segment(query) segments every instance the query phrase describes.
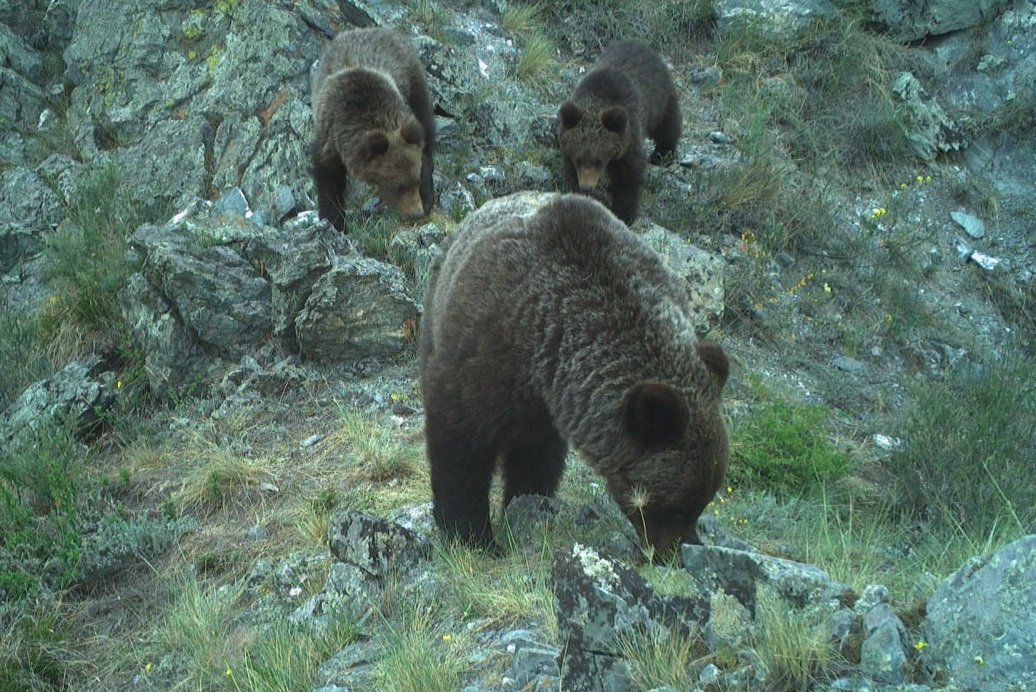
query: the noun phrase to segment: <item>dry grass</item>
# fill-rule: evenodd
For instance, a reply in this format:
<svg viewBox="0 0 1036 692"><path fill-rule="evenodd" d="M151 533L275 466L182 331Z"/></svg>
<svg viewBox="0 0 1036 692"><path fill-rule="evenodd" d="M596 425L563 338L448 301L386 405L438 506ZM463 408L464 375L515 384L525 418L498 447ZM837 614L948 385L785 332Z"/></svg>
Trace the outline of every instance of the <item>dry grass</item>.
<svg viewBox="0 0 1036 692"><path fill-rule="evenodd" d="M504 558L489 560L481 553L456 544L443 543L436 552L443 563L447 574L446 581L450 586L460 611L474 615L500 627L512 626L520 622L538 622L553 638L557 632L557 623L553 608L553 595L549 581L551 550L544 543L544 548L538 555L530 555L514 549Z"/></svg>
<svg viewBox="0 0 1036 692"><path fill-rule="evenodd" d="M405 603L396 602L392 608L406 612L407 617L387 619L381 632L384 640L381 655L374 665L373 675L377 690L400 692L453 692L461 688L461 674L469 669L463 644L463 634L445 620L437 606L404 597Z"/></svg>
<svg viewBox="0 0 1036 692"><path fill-rule="evenodd" d="M813 617L803 613L793 612L789 605L782 600L780 596L765 588L758 588L757 592L756 611L756 624L757 632L755 648L768 672L768 683L774 685L771 689L793 692L808 692L822 674L832 668L836 658L822 614Z"/></svg>
<svg viewBox="0 0 1036 692"><path fill-rule="evenodd" d="M677 689L690 689L695 682L691 674L692 667L708 659L709 652L698 631L687 634L659 627L655 627L626 636L619 635L620 650L627 663L631 679L637 689L647 690L662 687Z"/></svg>

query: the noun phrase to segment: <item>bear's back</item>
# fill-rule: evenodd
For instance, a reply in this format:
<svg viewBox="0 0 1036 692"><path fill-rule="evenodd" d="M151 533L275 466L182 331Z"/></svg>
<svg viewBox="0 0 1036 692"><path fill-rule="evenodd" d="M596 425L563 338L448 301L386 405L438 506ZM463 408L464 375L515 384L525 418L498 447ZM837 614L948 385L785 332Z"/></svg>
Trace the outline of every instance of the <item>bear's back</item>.
<svg viewBox="0 0 1036 692"><path fill-rule="evenodd" d="M312 85L313 98L316 99L328 77L344 69L363 67L382 73L391 78L399 92L406 98L413 91L413 80L423 77L423 69L412 47L403 36L391 29L383 27L372 27L341 32L329 43L325 49Z"/></svg>
<svg viewBox="0 0 1036 692"><path fill-rule="evenodd" d="M433 272L426 300L425 323L428 350L437 343L460 348L496 333L510 334L514 351L535 352L556 328L584 325L589 339L598 331L605 340L630 329L684 331L689 325L691 309L684 280L669 269L662 258L599 203L582 195L532 194L494 200L468 216L451 239Z"/></svg>

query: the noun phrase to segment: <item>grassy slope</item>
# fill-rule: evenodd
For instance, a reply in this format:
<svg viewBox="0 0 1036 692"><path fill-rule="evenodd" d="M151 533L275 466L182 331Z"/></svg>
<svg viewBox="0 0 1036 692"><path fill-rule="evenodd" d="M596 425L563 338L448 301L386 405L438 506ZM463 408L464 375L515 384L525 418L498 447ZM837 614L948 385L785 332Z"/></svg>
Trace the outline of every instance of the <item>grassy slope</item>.
<svg viewBox="0 0 1036 692"><path fill-rule="evenodd" d="M1036 372L1030 354L1008 359L997 354L1017 349L975 326L1010 324L1033 341L1033 296L976 269L933 264L929 247L947 247L946 229L930 220L961 204L996 206L981 182L963 181L942 165L918 166L906 157L899 115L886 93L889 73L916 58L842 21L819 27L796 45L779 45L749 31L716 43L699 19L707 3L669 3L632 23L628 5L612 1L588 19L510 12L504 28L524 38L515 77L534 81L556 69L550 45L589 44L618 31L656 36L676 65L723 67L724 82L703 88L682 83L688 147L698 151L707 132L720 128L736 138L737 163L692 176L692 195L654 180L646 194L644 213L683 233L729 259L726 320L715 329L736 361L728 399L735 454L729 486L710 509L721 527L768 552L816 564L855 587L884 582L909 625L935 584L967 557L1009 541L1033 521L1031 481L1013 470L1033 466ZM0 689L303 689L319 663L360 632L348 617L324 630L294 630L282 617L321 586L327 566L323 540L330 511L340 504L379 513L429 500L418 419L358 409L340 387L315 383L214 417L207 402L186 400L167 411L151 409L143 392L127 396L100 440L85 452L60 430L48 431L28 447L5 451L0 468L0 520L7 536L0 552L0 584L14 600L0 607ZM457 689L466 649L484 628L536 622L548 638L553 628L545 575L550 549L580 538L557 530L538 548L489 563L464 551L445 551L437 563L452 586L436 605L391 593L376 618L392 635L376 675L380 689ZM81 349L107 345L121 331L110 300L125 274L118 231L141 221L109 203L119 200L117 172L100 169L88 176L68 213L87 233L55 236L49 251L53 295L39 315L0 314L0 352L4 403L26 383ZM761 654L785 663L781 674L795 690L834 662L801 625L774 616L756 642ZM673 661L731 663L721 655L709 656L697 642L649 639L630 643L642 686L681 683ZM959 343L984 370L934 378L916 346L935 339ZM407 361L369 385L387 400L412 399L414 364ZM562 496L582 502L601 489L592 475L575 465L567 477ZM838 354L870 363L868 377L852 376L827 365ZM431 33L448 25L440 9L423 3L414 18ZM659 589L679 592L681 580L665 570L646 570ZM127 351L125 385L137 393L140 372ZM875 432L904 440L888 452L870 442ZM490 680L503 663L490 659L482 669ZM953 304L964 303L973 319L961 319ZM467 630L457 622L478 619L481 626Z"/></svg>

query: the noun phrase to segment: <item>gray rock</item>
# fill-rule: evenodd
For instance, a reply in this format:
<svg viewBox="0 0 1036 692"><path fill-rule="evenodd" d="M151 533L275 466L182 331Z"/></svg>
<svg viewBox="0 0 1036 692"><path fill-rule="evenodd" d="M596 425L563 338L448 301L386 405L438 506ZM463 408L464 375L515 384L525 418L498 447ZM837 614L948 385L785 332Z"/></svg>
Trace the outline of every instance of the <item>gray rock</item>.
<svg viewBox="0 0 1036 692"><path fill-rule="evenodd" d="M431 544L427 538L399 525L369 514L352 510L340 510L332 516L328 530L328 543L334 561L328 575L325 591L332 602L367 600L372 598L388 577L406 572L428 558L431 553Z"/></svg>
<svg viewBox="0 0 1036 692"><path fill-rule="evenodd" d="M75 87L66 117L79 149L89 162L106 151L142 187L144 197L179 207L192 198L239 185L255 209L273 218L283 196L280 186L288 186L295 199L305 199L310 183L305 149L313 126L307 98L309 65L320 52L323 37L291 3L256 0L217 4L199 12L191 3L175 3L156 13L150 6L128 0L101 0L79 5L74 35L64 54L67 78ZM118 17L122 31L111 31L111 17Z"/></svg>
<svg viewBox="0 0 1036 692"><path fill-rule="evenodd" d="M928 602L923 628L930 664L960 688L984 690L1036 689L1036 636L1032 627L1036 619L1036 535L1028 535L993 553L971 558L941 584Z"/></svg>
<svg viewBox="0 0 1036 692"><path fill-rule="evenodd" d="M962 149L967 146L967 142L960 129L950 118L938 103L925 97L925 90L915 76L908 72L901 72L892 84L892 91L902 102L909 117L910 126L907 135L913 154L923 161L932 161L938 154Z"/></svg>
<svg viewBox="0 0 1036 692"><path fill-rule="evenodd" d="M50 154L35 170L36 174L50 188L57 193L59 199L67 204L75 200L78 192L80 179L84 169L84 165L65 153L59 153ZM59 210L49 209L50 213L56 215Z"/></svg>
<svg viewBox="0 0 1036 692"><path fill-rule="evenodd" d="M0 22L0 126L7 128L12 126L23 132L31 131L36 125L44 106L46 96L42 86L43 76L43 62L41 56L7 26Z"/></svg>
<svg viewBox="0 0 1036 692"><path fill-rule="evenodd" d="M413 333L420 308L409 293L405 276L399 268L369 258L351 256L342 258L317 281L295 320L296 335L303 357L319 361L337 360L354 361L370 357L394 356L403 351Z"/></svg>
<svg viewBox="0 0 1036 692"><path fill-rule="evenodd" d="M555 553L551 573L561 650L560 665L563 689L578 692L605 690L625 691L635 689L629 679L626 664L621 655L620 636L633 637L660 627L685 633L699 630L708 618L709 606L704 599L677 598L669 599L655 597L649 583L635 571L619 562L605 558L591 548L577 544L569 551Z"/></svg>
<svg viewBox="0 0 1036 692"><path fill-rule="evenodd" d="M0 173L0 274L8 272L27 256L39 250L43 232L56 225L61 219L59 199L44 182L36 172L19 166Z"/></svg>
<svg viewBox="0 0 1036 692"><path fill-rule="evenodd" d="M109 364L97 355L91 355L70 363L52 376L31 385L0 415L0 439L5 445L22 438L45 426L70 424L79 439L89 438L101 424L104 412L110 410L116 399L115 374Z"/></svg>
<svg viewBox="0 0 1036 692"><path fill-rule="evenodd" d="M871 10L873 19L891 35L901 41L913 41L929 36L939 35L981 25L989 21L1010 7L1012 0L928 0L922 3L911 0L874 0Z"/></svg>
<svg viewBox="0 0 1036 692"><path fill-rule="evenodd" d="M644 241L665 258L669 267L685 278L693 313L702 319L701 328L717 324L723 313L724 307L724 260L720 257L712 254L686 242L677 234L650 222L641 221L649 227L640 235Z"/></svg>
<svg viewBox="0 0 1036 692"><path fill-rule="evenodd" d="M286 233L258 236L245 243L242 251L254 265L265 267L272 283L273 327L275 336L281 340L290 352L299 352L295 328L295 320L318 280L332 268L339 258L355 252L346 237L326 223L307 218Z"/></svg>
<svg viewBox="0 0 1036 692"><path fill-rule="evenodd" d="M840 370L852 374L860 375L866 372L867 368L866 364L856 359L842 355L833 357L830 363Z"/></svg>
<svg viewBox="0 0 1036 692"><path fill-rule="evenodd" d="M379 657L380 643L369 641L360 641L342 648L329 659L320 665L317 673L320 679L327 681L331 689L346 692L363 689L372 689L371 675L373 662L377 661ZM325 686L322 690L329 689Z"/></svg>
<svg viewBox="0 0 1036 692"><path fill-rule="evenodd" d="M328 542L331 554L335 560L358 567L372 578L381 578L416 565L430 554L430 542L400 525L366 513L346 509L336 512L329 523Z"/></svg>
<svg viewBox="0 0 1036 692"><path fill-rule="evenodd" d="M635 688L629 679L626 665L621 656L619 635L632 636L651 625L651 614L647 604L652 596L650 585L638 574L622 564L603 558L591 548L577 544L568 552L555 554L551 574L561 650L560 666L563 690L575 692L595 692L606 690L634 692Z"/></svg>
<svg viewBox="0 0 1036 692"><path fill-rule="evenodd" d="M713 4L717 25L721 32L737 27L748 25L768 32L791 37L798 34L817 18L827 15L835 11L835 6L826 0L716 0Z"/></svg>
<svg viewBox="0 0 1036 692"><path fill-rule="evenodd" d="M228 246L217 245L199 248L174 225L161 226L143 225L130 236L129 243L143 258L142 274L176 309L185 329L203 346L215 349L217 353L236 361L257 348L272 332L271 288L269 281L261 277L241 254Z"/></svg>
<svg viewBox="0 0 1036 692"><path fill-rule="evenodd" d="M248 202L240 188L235 186L227 190L216 199L213 206L214 213L219 214L235 214L242 217L248 217L251 213Z"/></svg>
<svg viewBox="0 0 1036 692"><path fill-rule="evenodd" d="M792 606L798 609L816 607L836 610L841 602L849 600L852 594L851 587L834 580L823 571L814 566L765 555L720 547L685 544L682 548L682 565L710 592L722 591L736 598L754 617L757 598L757 590L760 585L769 586Z"/></svg>
<svg viewBox="0 0 1036 692"><path fill-rule="evenodd" d="M505 674L505 678L508 682L504 689L516 690L535 689L557 689L561 675L557 662L562 653L559 648L534 642L524 641L516 644L511 664Z"/></svg>
<svg viewBox="0 0 1036 692"><path fill-rule="evenodd" d="M162 400L174 393L182 392L215 378L215 374L221 363L208 359L200 345L193 340L182 322L174 304L140 274L133 274L119 293L119 302L123 318L135 342L143 353L145 370L151 391Z"/></svg>
<svg viewBox="0 0 1036 692"><path fill-rule="evenodd" d="M985 234L985 223L979 218L960 210L950 211L950 218L964 230L970 237L975 239L982 238Z"/></svg>
<svg viewBox="0 0 1036 692"><path fill-rule="evenodd" d="M901 684L905 682L910 671L910 659L907 652L906 629L899 618L887 603L879 603L868 610L863 619L864 640L861 648L859 669L861 674L877 682L889 684Z"/></svg>
<svg viewBox="0 0 1036 692"><path fill-rule="evenodd" d="M535 495L522 495L512 499L504 510L504 525L509 541L513 541L516 545L541 545L545 534L562 511L563 504L560 499Z"/></svg>

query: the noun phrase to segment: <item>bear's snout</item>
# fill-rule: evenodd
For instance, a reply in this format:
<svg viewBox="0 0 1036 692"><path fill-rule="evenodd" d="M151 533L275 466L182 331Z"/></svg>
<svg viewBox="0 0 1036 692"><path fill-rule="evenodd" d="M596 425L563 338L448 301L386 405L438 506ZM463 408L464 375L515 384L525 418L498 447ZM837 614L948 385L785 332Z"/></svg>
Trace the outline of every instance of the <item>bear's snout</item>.
<svg viewBox="0 0 1036 692"><path fill-rule="evenodd" d="M580 167L577 172L579 186L582 192L590 192L594 191L601 177L602 173L600 169L589 167Z"/></svg>
<svg viewBox="0 0 1036 692"><path fill-rule="evenodd" d="M679 522L660 521L651 517L649 511L642 518L637 510L627 515L638 531L643 549L651 553L652 561L657 562L666 560L673 556L683 543L700 544L696 528L696 520L689 523Z"/></svg>
<svg viewBox="0 0 1036 692"><path fill-rule="evenodd" d="M424 216L424 207L418 189L416 188L407 192L397 201L395 205L401 214L411 218L418 218Z"/></svg>

